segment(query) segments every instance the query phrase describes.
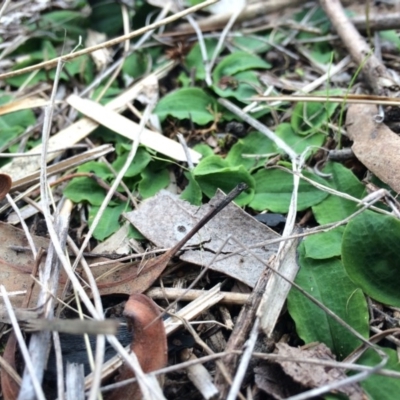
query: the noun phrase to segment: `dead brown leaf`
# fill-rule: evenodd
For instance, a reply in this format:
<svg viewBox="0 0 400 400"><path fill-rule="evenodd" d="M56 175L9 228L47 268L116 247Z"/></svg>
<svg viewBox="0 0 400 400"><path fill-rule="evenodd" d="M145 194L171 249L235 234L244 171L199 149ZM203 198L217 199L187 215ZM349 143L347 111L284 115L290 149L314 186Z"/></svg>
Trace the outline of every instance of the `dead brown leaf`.
<svg viewBox="0 0 400 400"><path fill-rule="evenodd" d="M285 357L290 357L294 359L299 359L299 362L291 361L277 361L282 367L284 371L296 381L309 388L319 387L347 378L344 370L337 368L314 364L301 363L301 359L305 358L310 359L335 361L333 354L325 344L321 343L307 349L291 347L283 342L276 345L278 355ZM340 389L340 391L348 396L352 400L361 400L365 399L365 395L359 384L352 384Z"/></svg>
<svg viewBox="0 0 400 400"><path fill-rule="evenodd" d="M157 370L166 366L167 362L167 346L166 335L163 321L159 318L160 312L156 304L149 298L142 294L132 294L125 305L124 314L127 319L129 327L133 334L133 340L131 345L131 349L136 355L143 371L146 373ZM141 392L136 382L117 389L110 394L107 400L132 399L141 399ZM119 382L133 377L134 373L129 367L124 364L120 369L116 381Z"/></svg>
<svg viewBox="0 0 400 400"><path fill-rule="evenodd" d="M353 142L352 150L357 157L371 172L397 192L400 192L400 137L396 134L384 124L375 122L374 118L378 113L378 107L374 105L358 104L351 104L347 112L346 124L348 136Z"/></svg>
<svg viewBox="0 0 400 400"><path fill-rule="evenodd" d="M167 248L174 246L177 241L181 240L190 229L219 202L223 199L224 195L220 192L207 204L200 207L194 206L167 191L163 191L143 203L139 209L126 214L126 218L148 239L160 247ZM278 238L279 235L266 226L257 221L234 204L231 203L215 217L192 238L187 242L185 250L180 256L182 260L202 266L208 265L228 236L233 235L246 246L250 246L259 241ZM253 287L264 268L264 264L242 252L232 255L222 260L213 263L209 268L223 273L241 281ZM266 248L251 249L252 251L264 260L268 260L270 256L276 253L277 246L273 245ZM222 250L223 255L232 253L239 249L239 245L231 239Z"/></svg>
<svg viewBox="0 0 400 400"><path fill-rule="evenodd" d="M1 281L8 292L14 292L27 290L32 281L30 275L33 271L35 261L31 252L14 250L13 246L29 248L29 244L23 231L0 221L0 275ZM33 236L33 240L37 249L41 247L48 248L48 239L41 237ZM12 296L10 299L14 307L20 307L22 302L23 297L19 296Z"/></svg>

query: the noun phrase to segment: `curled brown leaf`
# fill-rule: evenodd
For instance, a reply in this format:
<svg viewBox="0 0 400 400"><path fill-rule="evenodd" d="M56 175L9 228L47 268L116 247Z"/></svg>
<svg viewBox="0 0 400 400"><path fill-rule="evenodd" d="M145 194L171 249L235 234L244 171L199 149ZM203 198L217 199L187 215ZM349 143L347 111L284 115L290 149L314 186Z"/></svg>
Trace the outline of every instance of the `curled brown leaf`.
<svg viewBox="0 0 400 400"><path fill-rule="evenodd" d="M4 199L9 192L11 188L12 184L12 180L11 176L5 173L0 173L0 200Z"/></svg>
<svg viewBox="0 0 400 400"><path fill-rule="evenodd" d="M132 294L125 305L124 314L127 320L128 325L133 334L133 339L131 345L131 349L136 355L143 371L146 373L157 370L164 367L167 363L167 341L163 321L159 318L160 312L156 304L148 297L142 294ZM107 398L108 400L127 399L141 399L141 392L137 383L132 383L115 390ZM134 377L134 373L127 365L123 365L120 370L116 379L119 382Z"/></svg>

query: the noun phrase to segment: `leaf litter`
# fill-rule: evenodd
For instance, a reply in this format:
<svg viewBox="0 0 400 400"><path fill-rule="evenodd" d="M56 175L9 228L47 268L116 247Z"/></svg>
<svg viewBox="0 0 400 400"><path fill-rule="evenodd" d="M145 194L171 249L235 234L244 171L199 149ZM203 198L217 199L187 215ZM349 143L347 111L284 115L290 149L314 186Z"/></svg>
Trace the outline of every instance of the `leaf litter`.
<svg viewBox="0 0 400 400"><path fill-rule="evenodd" d="M108 39L130 28L129 15L133 10L126 5L108 4L106 19L97 14L102 5L90 8L91 3L34 2L28 7L17 1L2 7L3 45L0 68L2 74L0 149L14 160L1 162L1 170L14 180L1 211L3 217L11 205L15 225L22 202L35 206L38 212L25 214L24 232L1 223L2 324L12 323L13 334L3 336L5 366L1 371L1 386L4 399L25 398L44 398L40 384L36 385L26 352L23 362L16 362L17 341L22 352L26 343L12 314L26 332L34 328L29 349L40 377L43 355L50 343L47 329L62 331L62 320L69 318L68 328L79 334L96 332L110 334L103 314L130 319L128 308L132 308L133 341L124 349L111 337L107 338L125 361L115 355L103 365L104 336L93 336L92 345L83 351L94 352L95 369L85 377L81 374L66 383L67 394L79 398L77 381L87 389L89 398L94 399L115 373L138 378L124 389L108 388L111 397L178 398L194 394L200 398L243 398L246 393L260 399L265 391L278 399L313 388L306 396L331 391L345 393L351 398L391 399L399 388L397 363L383 341L359 359L371 369L349 377L337 368L314 367L300 362L306 351L295 346L320 340L339 358L343 358L359 343L370 348L368 329L392 340L389 321L397 321L397 273L395 252L399 212L395 198L398 192L397 119L398 78L388 71L396 69L399 45L393 14L397 6L375 5L368 10L350 1L342 1L359 16L348 19L338 2L320 1L320 6L292 0L278 3L271 1L239 2L233 15L226 7L214 8L215 15L189 19L154 35L151 29L166 24L164 8L155 23L114 41L64 55L68 62L59 76L52 71L67 31L66 47L73 49L79 36ZM63 182L73 179L64 195L77 199L74 168L95 158L101 163L111 162L110 172L100 176L102 167L93 172L100 190L82 196L77 207L63 198ZM345 222L358 209L356 201L364 196L364 186L371 192L362 202L375 211L364 212L335 235L321 233L304 247L290 235L318 224ZM288 392L290 378L281 371L275 388L265 384L278 372L256 362L254 348L259 347L269 354L273 347L297 360L281 366L300 384ZM246 211L231 203L187 242L182 238L225 196L217 188L228 192L243 180L250 187L237 201ZM152 342L163 345L167 336L178 344L177 332L193 336L189 347L171 354L166 368L165 347L159 351L150 343L137 348L156 325L159 336ZM65 203L61 213L51 212L56 224L66 222L72 209L72 221L53 229L47 188L38 199L37 182L44 182L46 165L38 155L46 150L47 174L59 177L52 185L54 203ZM288 214L282 236L256 221L251 215L270 210ZM125 178L120 173L139 136L146 164ZM310 295L334 308L341 333L331 341L325 331L329 310L309 304ZM161 361L149 369L168 373L166 384L147 375L143 358L153 346ZM150 83L163 95L151 116L141 101ZM44 104L56 113L43 127L51 134L45 146L38 142ZM123 64L121 79L111 82L89 100L83 97ZM356 29L376 29L374 46L383 50L375 55ZM371 384L377 376L368 376L386 364L391 371L383 386ZM119 294L130 296L124 312L106 302ZM299 266L302 270L295 282L308 294L292 291L285 310L286 297ZM43 209L52 240L38 236ZM197 373L191 368L211 356L218 360ZM67 229L71 235L67 250L56 245ZM298 185L300 175L325 186ZM293 171L293 175L273 172L275 163ZM114 45L124 42L125 53L107 51ZM57 102L50 94L49 82L59 89ZM203 33L222 28L221 35L203 38ZM140 293L147 291L157 296L157 305ZM180 379L185 368L194 387ZM133 225L119 229L124 214ZM339 159L352 146L342 165L327 159ZM346 384L363 380L355 393ZM46 59L47 72L33 65ZM169 45L169 62L159 55ZM175 19L185 14L177 7L173 9ZM335 29L346 51L331 35ZM156 41L149 47L141 47L151 36ZM97 50L108 56L92 61ZM95 215L103 210L112 223ZM383 9L385 15L386 27L377 16ZM229 293L245 295L236 303ZM61 262L60 277L51 271ZM341 282L346 282L346 294L340 293ZM130 346L139 358L127 356ZM102 249L98 242L113 237ZM369 310L364 295L374 300ZM278 342L288 337L291 348ZM179 134L184 139L179 146L174 138ZM190 204L178 198L182 190ZM89 26L84 26L82 15L88 16ZM148 2L156 7L165 7L161 2ZM171 314L162 324L159 316ZM195 379L197 374L204 376L204 382ZM291 189L281 194L279 186ZM381 233L390 225L391 234ZM122 193L112 197L111 189ZM140 315L141 304L148 304ZM243 359L237 356L245 348Z"/></svg>
<svg viewBox="0 0 400 400"><path fill-rule="evenodd" d="M236 205L231 203L213 219L191 239L187 242L179 258L184 261L204 267L209 265L210 269L232 277L253 288L264 268L264 264L253 258L246 256L246 250L240 253L230 254L237 251L237 243L230 241L225 242L230 235L238 236L242 244L247 247L258 241L279 238L278 234L263 224L258 222ZM137 210L125 214L126 218L149 240L161 248L170 248L178 241L205 215L219 202L223 199L224 195L220 192L207 204L200 207L194 206L167 191L161 191L155 196L143 202ZM262 259L267 260L276 253L277 244L266 247L254 249L254 253ZM219 262L218 258L211 263L221 247L220 257L224 259Z"/></svg>

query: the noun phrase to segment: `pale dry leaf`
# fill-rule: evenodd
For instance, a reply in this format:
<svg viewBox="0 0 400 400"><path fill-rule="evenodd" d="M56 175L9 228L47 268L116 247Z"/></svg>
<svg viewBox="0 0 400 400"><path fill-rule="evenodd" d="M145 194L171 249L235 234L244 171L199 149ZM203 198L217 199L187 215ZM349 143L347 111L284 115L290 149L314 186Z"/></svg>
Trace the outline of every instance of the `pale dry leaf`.
<svg viewBox="0 0 400 400"><path fill-rule="evenodd" d="M166 7L166 1L164 0L147 0L147 3L151 4L152 6L162 8ZM171 12L177 13L179 10L179 8L177 4L176 3L178 2L174 2L170 1L170 5L169 5Z"/></svg>
<svg viewBox="0 0 400 400"><path fill-rule="evenodd" d="M4 115L13 112L21 110L47 106L49 104L49 100L38 97L30 97L21 99L10 102L0 106L0 115ZM60 102L57 100L56 104Z"/></svg>
<svg viewBox="0 0 400 400"><path fill-rule="evenodd" d="M137 140L139 129L139 124L138 124L112 110L101 105L93 101L81 98L75 95L71 95L67 100L68 103L80 112L98 123L131 140ZM186 161L186 155L181 145L177 142L149 129L144 128L143 132L140 137L140 143L146 146L178 161ZM193 150L189 149L193 163L198 163L201 157L199 153Z"/></svg>
<svg viewBox="0 0 400 400"><path fill-rule="evenodd" d="M278 355L285 357L289 357L300 360L298 362L292 361L277 361L282 367L284 371L296 381L300 383L304 386L310 388L319 387L348 378L344 369L330 367L321 365L302 363L301 359L308 359L336 361L330 349L325 344L321 343L307 349L291 347L283 342L276 345ZM348 385L340 389L341 392L349 396L350 400L361 400L365 399L363 389L357 384Z"/></svg>
<svg viewBox="0 0 400 400"><path fill-rule="evenodd" d="M236 10L245 6L247 2L246 0L220 0L220 1L212 5L207 8L212 14L225 14L227 10Z"/></svg>
<svg viewBox="0 0 400 400"><path fill-rule="evenodd" d="M209 203L200 207L194 206L165 191L161 191L158 195L143 202L139 209L126 214L126 218L149 240L161 248L168 248L174 245L216 204L224 198L223 192L219 192ZM228 236L232 234L242 243L246 246L250 246L257 242L278 238L279 235L266 226L257 221L234 204L231 203L198 232L186 245L180 258L185 261L202 266L208 265ZM241 281L252 287L254 286L264 268L264 264L243 252L231 255L223 260L212 263L210 268L223 273ZM272 245L267 248L252 249L253 252L266 262L277 250L277 245ZM222 251L223 255L232 253L239 249L239 245L230 239Z"/></svg>
<svg viewBox="0 0 400 400"><path fill-rule="evenodd" d="M111 52L109 48L103 48L90 53L90 55L94 62L98 71L102 71L109 63L112 59ZM90 29L87 29L87 37L85 43L86 47L90 47L105 42L107 39L107 35Z"/></svg>
<svg viewBox="0 0 400 400"><path fill-rule="evenodd" d="M357 158L375 175L394 190L400 193L400 137L397 135L383 123L378 123L374 121L374 116L378 115L378 107L374 105L360 104L351 104L347 112L346 124L348 137L353 141L352 149Z"/></svg>
<svg viewBox="0 0 400 400"><path fill-rule="evenodd" d="M101 145L82 153L70 157L54 163L47 168L47 176L50 177L76 167L84 163L101 157L115 150L109 143L105 145ZM40 175L40 171L36 169L36 172L31 172L32 160L35 159L40 160L40 153L36 153L36 155L34 156L15 159L18 163L16 168L17 172L15 173L12 167L13 163L7 164L3 170L10 171L13 179L12 186L12 190L22 190L27 187L39 182ZM65 148L65 146L60 148Z"/></svg>

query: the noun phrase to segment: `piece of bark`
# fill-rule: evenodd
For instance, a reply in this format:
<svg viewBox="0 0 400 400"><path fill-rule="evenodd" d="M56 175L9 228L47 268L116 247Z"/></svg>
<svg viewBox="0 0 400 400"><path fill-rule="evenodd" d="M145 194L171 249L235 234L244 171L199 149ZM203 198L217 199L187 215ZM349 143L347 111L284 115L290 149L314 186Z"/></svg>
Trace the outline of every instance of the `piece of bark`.
<svg viewBox="0 0 400 400"><path fill-rule="evenodd" d="M285 372L297 382L308 388L314 388L323 386L347 378L345 371L343 369L330 367L322 365L306 363L300 362L303 358L319 360L336 361L330 349L325 344L321 343L306 349L291 347L283 342L276 345L277 353L283 357L290 357L294 359L298 359L298 361L277 361L281 366ZM365 399L363 390L358 383L345 386L339 389L340 392L346 394L350 400L361 400Z"/></svg>
<svg viewBox="0 0 400 400"><path fill-rule="evenodd" d="M131 346L131 351L135 353L142 369L144 373L152 372L166 366L167 362L167 344L166 335L163 322L160 317L160 312L156 304L149 298L142 294L132 294L126 304L124 312L129 326L133 334L133 338ZM138 383L131 383L115 390L105 398L108 400L133 399L131 400L141 399L141 392ZM125 363L120 369L116 381L119 382L134 377L134 373Z"/></svg>
<svg viewBox="0 0 400 400"><path fill-rule="evenodd" d="M203 266L210 265L209 268L223 273L241 281L250 287L254 287L264 268L263 263L252 257L247 256L246 251L236 252L240 246L232 240L225 243L222 253L217 259L210 263L229 235L235 235L244 245L249 247L258 241L279 238L278 234L246 213L232 202L186 243L186 247L180 256L180 260ZM200 207L194 206L165 191L161 191L160 193L142 203L138 210L125 214L126 218L149 240L162 248L172 247L178 241L208 213L216 207L225 197L220 190L209 203ZM278 245L274 244L266 247L251 249L260 259L267 260L277 251Z"/></svg>
<svg viewBox="0 0 400 400"><path fill-rule="evenodd" d="M0 368L0 374L2 395L4 400L14 400L17 398L19 391L19 384L7 372L4 368ZM17 351L17 340L15 334L11 333L10 337L8 338L6 346L2 355L4 359L10 366L16 370L16 364L15 355Z"/></svg>
<svg viewBox="0 0 400 400"><path fill-rule="evenodd" d="M384 123L378 123L374 121L374 116L378 114L378 109L376 105L356 104L351 104L347 112L346 123L348 136L353 142L352 149L357 158L375 175L381 180L392 188L395 192L400 193L400 137L393 132Z"/></svg>

